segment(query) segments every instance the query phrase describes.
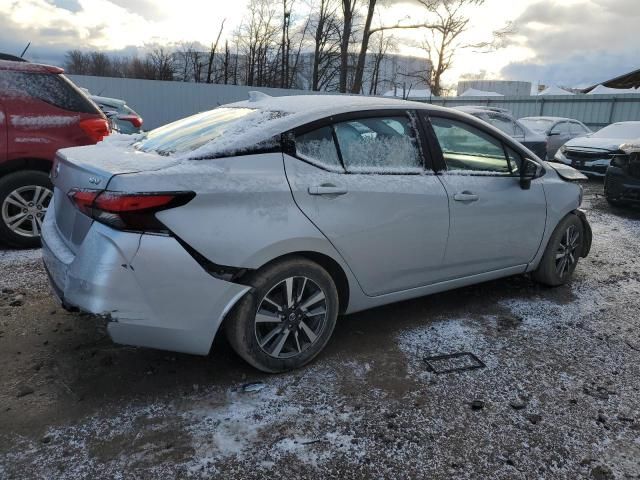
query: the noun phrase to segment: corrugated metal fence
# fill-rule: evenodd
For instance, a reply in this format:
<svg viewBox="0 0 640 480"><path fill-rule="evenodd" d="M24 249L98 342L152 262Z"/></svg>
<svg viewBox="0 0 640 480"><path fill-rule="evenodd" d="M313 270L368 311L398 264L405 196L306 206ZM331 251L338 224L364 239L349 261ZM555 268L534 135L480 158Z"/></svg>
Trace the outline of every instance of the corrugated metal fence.
<svg viewBox="0 0 640 480"><path fill-rule="evenodd" d="M248 99L248 91L259 90L273 96L308 94L313 93L308 91L240 86L176 82L69 75L76 84L90 90L93 94L123 99L144 118L144 129L151 129L189 115L210 109L222 104ZM508 109L518 118L529 116L555 116L575 118L594 128L598 128L617 121L640 120L640 93L630 95L591 95L504 97L434 97L429 103L450 107L466 105L484 105Z"/></svg>
<svg viewBox="0 0 640 480"><path fill-rule="evenodd" d="M481 105L508 109L518 118L533 116L552 116L572 118L579 120L593 128L600 128L614 122L640 120L640 94L625 94L621 95L577 95L510 97L453 97L433 98L430 103L450 107L469 105Z"/></svg>

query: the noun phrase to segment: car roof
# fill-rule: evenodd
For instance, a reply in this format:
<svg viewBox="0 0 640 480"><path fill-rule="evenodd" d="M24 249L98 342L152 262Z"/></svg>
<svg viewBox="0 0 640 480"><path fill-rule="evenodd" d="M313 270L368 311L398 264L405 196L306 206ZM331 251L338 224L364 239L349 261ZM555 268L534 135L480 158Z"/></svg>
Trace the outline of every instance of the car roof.
<svg viewBox="0 0 640 480"><path fill-rule="evenodd" d="M16 71L28 73L43 73L60 74L64 72L63 68L49 65L26 62L16 61L0 60L0 70L9 71Z"/></svg>
<svg viewBox="0 0 640 480"><path fill-rule="evenodd" d="M291 114L313 113L325 115L337 114L359 110L390 109L436 109L448 110L420 102L384 97L378 97L357 95L317 94L272 97L261 92L249 92L250 99L229 104L225 106L252 108L284 112Z"/></svg>

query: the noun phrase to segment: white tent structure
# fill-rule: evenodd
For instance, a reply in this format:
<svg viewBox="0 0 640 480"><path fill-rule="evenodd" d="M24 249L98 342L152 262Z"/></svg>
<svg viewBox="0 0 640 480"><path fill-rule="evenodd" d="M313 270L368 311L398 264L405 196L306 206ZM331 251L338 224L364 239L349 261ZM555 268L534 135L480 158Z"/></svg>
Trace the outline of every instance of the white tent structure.
<svg viewBox="0 0 640 480"><path fill-rule="evenodd" d="M487 91L478 90L473 88L469 88L458 96L463 97L500 97L505 96L499 93Z"/></svg>
<svg viewBox="0 0 640 480"><path fill-rule="evenodd" d="M640 90L631 88L629 89L621 89L606 87L602 85L599 85L586 94L590 95L605 94L612 94L640 94Z"/></svg>
<svg viewBox="0 0 640 480"><path fill-rule="evenodd" d="M557 86L551 86L538 93L538 96L555 95L574 95L574 93L563 89Z"/></svg>

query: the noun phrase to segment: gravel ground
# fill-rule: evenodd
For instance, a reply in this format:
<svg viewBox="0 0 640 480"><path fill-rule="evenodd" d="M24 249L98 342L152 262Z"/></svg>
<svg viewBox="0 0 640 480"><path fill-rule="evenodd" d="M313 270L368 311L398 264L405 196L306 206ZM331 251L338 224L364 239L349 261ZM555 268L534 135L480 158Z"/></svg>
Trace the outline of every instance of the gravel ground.
<svg viewBox="0 0 640 480"><path fill-rule="evenodd" d="M0 251L0 478L263 478L267 477L328 478L530 479L640 478L640 227L640 210L611 209L600 195L602 183L589 183L585 203L595 235L591 255L580 263L573 284L552 290L535 285L528 277L514 277L380 308L341 318L329 347L311 366L286 375L264 376L242 363L219 338L209 359L113 345L93 318L61 311L49 294L38 251ZM427 355L472 352L485 367L449 373L432 373L423 360ZM465 358L436 365L439 370L465 362Z"/></svg>

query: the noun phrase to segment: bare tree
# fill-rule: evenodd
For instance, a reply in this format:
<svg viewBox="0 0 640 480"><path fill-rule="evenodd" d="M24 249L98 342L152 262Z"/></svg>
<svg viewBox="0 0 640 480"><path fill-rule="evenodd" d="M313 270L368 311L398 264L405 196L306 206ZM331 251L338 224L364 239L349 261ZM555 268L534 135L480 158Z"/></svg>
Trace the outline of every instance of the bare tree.
<svg viewBox="0 0 640 480"><path fill-rule="evenodd" d="M223 19L214 44L212 43L209 51L209 55L207 65L207 72L206 83L212 83L212 76L214 68L214 63L216 51L218 47L219 41L223 31L226 20L227 19Z"/></svg>
<svg viewBox="0 0 640 480"><path fill-rule="evenodd" d="M467 30L470 18L465 15L464 9L470 6L482 5L485 0L441 0L435 4L429 0L416 0L424 6L434 19L430 22L429 34L423 43L423 47L432 66L429 80L429 84L433 95L440 96L442 92L442 75L451 68L456 51L462 46L458 38Z"/></svg>
<svg viewBox="0 0 640 480"><path fill-rule="evenodd" d="M357 0L342 0L342 32L340 48L340 66L339 87L339 91L343 93L347 93L347 80L349 72L349 48L352 37L354 17L356 16Z"/></svg>
<svg viewBox="0 0 640 480"><path fill-rule="evenodd" d="M65 57L64 69L71 74L77 74L84 75L88 74L89 69L90 59L88 55L79 50L70 50L66 52Z"/></svg>

